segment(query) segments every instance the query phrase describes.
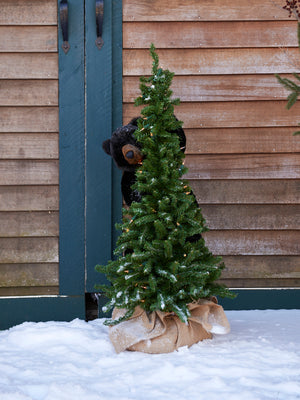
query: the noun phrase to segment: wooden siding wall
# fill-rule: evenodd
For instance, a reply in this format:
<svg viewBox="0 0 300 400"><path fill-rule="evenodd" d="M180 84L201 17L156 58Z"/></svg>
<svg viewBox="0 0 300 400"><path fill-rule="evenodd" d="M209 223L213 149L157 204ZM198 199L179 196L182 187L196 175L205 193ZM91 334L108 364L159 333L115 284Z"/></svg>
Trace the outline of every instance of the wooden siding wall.
<svg viewBox="0 0 300 400"><path fill-rule="evenodd" d="M281 1L261 0L220 0L210 1L188 0L123 0L123 115L125 124L140 111L133 106L133 100L139 93L139 76L150 74L151 60L148 50L151 42L155 43L163 67L175 72L173 83L174 96L181 98L181 105L176 108L176 115L183 121L187 139L187 151L186 164L189 168L188 176L210 230L206 235L206 241L212 252L223 256L227 267L223 274L223 280L229 287L299 287L300 280L300 137L291 136L300 121L300 101L289 111L285 109L287 93L276 81L274 73L285 75L300 70L300 58L297 46L297 25L280 6Z"/></svg>
<svg viewBox="0 0 300 400"><path fill-rule="evenodd" d="M59 231L58 216L58 67L57 40L57 0L0 0L0 177L0 296L48 294L58 294L58 235Z"/></svg>

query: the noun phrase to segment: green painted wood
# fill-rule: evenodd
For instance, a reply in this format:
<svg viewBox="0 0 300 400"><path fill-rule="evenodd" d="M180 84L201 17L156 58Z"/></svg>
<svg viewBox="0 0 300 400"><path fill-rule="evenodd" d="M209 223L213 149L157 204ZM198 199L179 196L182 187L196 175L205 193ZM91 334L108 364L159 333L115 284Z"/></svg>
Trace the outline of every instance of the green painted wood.
<svg viewBox="0 0 300 400"><path fill-rule="evenodd" d="M84 295L84 278L85 238L84 234L85 192L85 104L84 81L84 3L80 0L69 0L69 36L70 50L66 55L62 49L62 33L59 29L59 102L60 134L59 141L60 163L60 236L59 273L60 295ZM58 9L60 1L58 0Z"/></svg>
<svg viewBox="0 0 300 400"><path fill-rule="evenodd" d="M86 291L91 292L95 291L94 287L96 283L105 282L105 277L94 270L96 264L104 264L111 259L114 245L115 235L114 223L120 216L121 205L120 188L120 174L112 164L111 158L106 155L102 149L102 142L109 137L114 129L122 124L122 36L121 32L122 22L122 1L104 1L103 41L104 45L100 50L95 46L96 34L95 2L86 0L85 14L86 22L85 26L86 38Z"/></svg>
<svg viewBox="0 0 300 400"><path fill-rule="evenodd" d="M70 321L76 318L84 319L85 315L84 296L58 296L40 297L36 297L4 298L0 298L0 330L4 330L27 321L37 322L54 320L57 321Z"/></svg>
<svg viewBox="0 0 300 400"><path fill-rule="evenodd" d="M112 73L113 77L112 82L112 128L114 130L121 126L123 121L122 112L123 103L122 78L122 49L123 45L122 28L122 19L123 15L122 0L113 0L112 5L113 9L112 28ZM112 238L112 247L114 250L120 232L115 229L115 224L120 222L122 218L122 204L121 181L121 172L113 162L112 173L112 223L113 227Z"/></svg>
<svg viewBox="0 0 300 400"><path fill-rule="evenodd" d="M236 290L231 290L239 295L235 299L219 298L218 300L220 305L222 305L225 310L236 310L271 309L300 309L300 289L258 289Z"/></svg>
<svg viewBox="0 0 300 400"><path fill-rule="evenodd" d="M104 6L103 35L104 44L100 51L95 44L96 36L95 2L86 2L86 8L85 12L86 20L86 131L87 138L86 155L86 260L86 291L94 291L94 286L99 276L94 269L96 263L105 263L111 254L112 216L111 212L112 196L112 164L110 158L106 156L101 147L102 141L109 137L112 130L111 114L112 110L112 70L111 27L112 11L111 2L105 1Z"/></svg>

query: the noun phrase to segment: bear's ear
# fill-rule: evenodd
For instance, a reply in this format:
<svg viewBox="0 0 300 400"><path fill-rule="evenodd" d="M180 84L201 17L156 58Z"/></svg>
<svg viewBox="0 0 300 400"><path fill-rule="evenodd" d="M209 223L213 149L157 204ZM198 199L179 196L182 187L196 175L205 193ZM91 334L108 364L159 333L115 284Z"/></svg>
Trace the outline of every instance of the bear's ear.
<svg viewBox="0 0 300 400"><path fill-rule="evenodd" d="M105 140L102 144L102 147L106 154L111 155L110 148L110 139Z"/></svg>
<svg viewBox="0 0 300 400"><path fill-rule="evenodd" d="M134 118L130 121L128 125L132 125L138 127L138 120L142 118L140 117L136 117Z"/></svg>

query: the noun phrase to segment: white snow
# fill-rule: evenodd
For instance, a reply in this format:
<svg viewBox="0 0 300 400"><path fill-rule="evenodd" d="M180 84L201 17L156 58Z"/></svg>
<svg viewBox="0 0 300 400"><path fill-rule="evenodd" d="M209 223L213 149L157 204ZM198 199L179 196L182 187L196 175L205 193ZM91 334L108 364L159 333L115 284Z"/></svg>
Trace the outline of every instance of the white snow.
<svg viewBox="0 0 300 400"><path fill-rule="evenodd" d="M214 334L226 334L226 330L225 327L222 326L217 324L213 324L211 329L208 331Z"/></svg>
<svg viewBox="0 0 300 400"><path fill-rule="evenodd" d="M185 347L174 353L155 355L131 352L116 354L108 338L108 330L101 319L88 322L77 319L71 322L24 323L5 331L0 331L0 400L142 400L265 400L291 400L300 399L300 310L253 310L251 311L225 311L231 325L231 333L198 343L189 349Z"/></svg>

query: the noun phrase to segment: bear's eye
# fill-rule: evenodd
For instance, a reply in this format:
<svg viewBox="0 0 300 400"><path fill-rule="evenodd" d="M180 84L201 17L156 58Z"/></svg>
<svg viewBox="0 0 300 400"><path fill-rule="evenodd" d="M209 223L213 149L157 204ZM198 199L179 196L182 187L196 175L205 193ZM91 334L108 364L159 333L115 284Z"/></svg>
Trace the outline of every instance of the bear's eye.
<svg viewBox="0 0 300 400"><path fill-rule="evenodd" d="M143 156L139 148L136 146L129 144L122 146L122 152L125 159L128 163L133 165L138 164L142 162Z"/></svg>

